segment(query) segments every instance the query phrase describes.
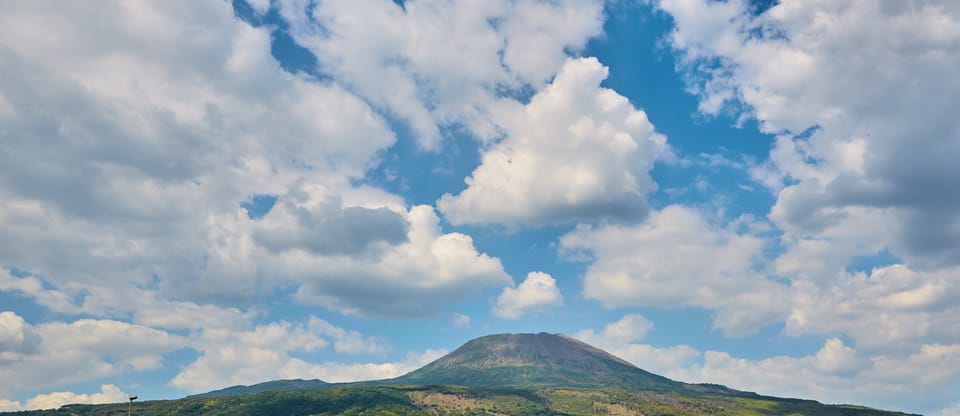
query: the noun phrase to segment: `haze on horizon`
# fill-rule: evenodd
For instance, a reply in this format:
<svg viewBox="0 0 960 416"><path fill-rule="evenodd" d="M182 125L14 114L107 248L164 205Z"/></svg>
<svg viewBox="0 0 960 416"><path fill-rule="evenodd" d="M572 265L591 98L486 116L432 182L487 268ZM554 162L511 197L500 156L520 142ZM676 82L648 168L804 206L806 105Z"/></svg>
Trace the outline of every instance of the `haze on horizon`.
<svg viewBox="0 0 960 416"><path fill-rule="evenodd" d="M57 407L63 404L175 398L238 384L297 378L334 382L395 377L410 371L481 335L510 332L564 333L606 350L643 369L685 382L706 382L773 395L945 416L960 415L960 119L957 115L960 86L960 3L941 0L551 0L212 0L59 2L23 0L0 4L0 411Z"/></svg>

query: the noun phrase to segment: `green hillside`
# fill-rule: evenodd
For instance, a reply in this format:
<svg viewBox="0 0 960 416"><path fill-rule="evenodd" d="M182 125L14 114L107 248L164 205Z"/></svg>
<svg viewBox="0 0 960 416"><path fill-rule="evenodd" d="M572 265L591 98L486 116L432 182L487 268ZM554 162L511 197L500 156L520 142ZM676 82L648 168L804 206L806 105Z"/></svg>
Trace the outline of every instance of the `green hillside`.
<svg viewBox="0 0 960 416"><path fill-rule="evenodd" d="M140 416L181 415L394 415L641 415L651 416L666 415L691 416L699 415L750 416L779 415L813 415L888 416L903 414L849 406L830 406L811 401L736 397L707 394L682 394L671 392L614 389L556 388L529 389L509 388L474 388L458 386L353 386L319 390L277 391L247 395L209 398L193 397L169 401L150 401L133 404L132 414ZM69 405L57 410L21 412L21 416L119 416L127 414L127 404L104 405Z"/></svg>

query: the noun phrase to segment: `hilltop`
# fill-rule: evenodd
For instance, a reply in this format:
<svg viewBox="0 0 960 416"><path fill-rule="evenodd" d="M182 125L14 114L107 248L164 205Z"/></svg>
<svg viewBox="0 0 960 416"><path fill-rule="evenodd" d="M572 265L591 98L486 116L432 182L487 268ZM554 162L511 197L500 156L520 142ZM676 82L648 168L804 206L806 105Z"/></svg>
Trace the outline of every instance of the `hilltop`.
<svg viewBox="0 0 960 416"><path fill-rule="evenodd" d="M198 394L190 397L221 397L242 395L273 391L318 390L332 386L332 384L316 379L311 380L295 379L290 380L276 380L250 385L237 385L204 393Z"/></svg>
<svg viewBox="0 0 960 416"><path fill-rule="evenodd" d="M531 386L610 387L663 390L681 388L683 384L641 369L607 352L570 337L560 334L539 333L535 334L498 334L481 337L470 341L449 354L413 372L389 381L400 384L446 384L483 387Z"/></svg>

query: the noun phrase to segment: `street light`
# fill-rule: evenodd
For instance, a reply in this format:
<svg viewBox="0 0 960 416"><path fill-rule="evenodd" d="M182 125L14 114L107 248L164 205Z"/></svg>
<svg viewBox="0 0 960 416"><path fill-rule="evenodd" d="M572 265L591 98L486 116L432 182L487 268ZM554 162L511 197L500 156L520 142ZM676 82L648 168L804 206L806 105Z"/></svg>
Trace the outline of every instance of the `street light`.
<svg viewBox="0 0 960 416"><path fill-rule="evenodd" d="M129 397L128 416L130 416L132 411L132 405L133 401L137 399L139 397L135 395L130 395Z"/></svg>

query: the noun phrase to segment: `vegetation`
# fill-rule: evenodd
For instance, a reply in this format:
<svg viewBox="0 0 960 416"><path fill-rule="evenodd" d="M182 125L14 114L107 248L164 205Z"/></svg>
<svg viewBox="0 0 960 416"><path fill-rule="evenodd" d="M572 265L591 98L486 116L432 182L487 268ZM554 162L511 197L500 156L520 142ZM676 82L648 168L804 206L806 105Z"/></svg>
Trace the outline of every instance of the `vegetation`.
<svg viewBox="0 0 960 416"><path fill-rule="evenodd" d="M133 403L132 414L139 416L180 415L357 415L414 415L435 416L458 415L668 415L687 416L710 415L725 416L826 415L863 416L890 416L903 414L858 407L824 405L814 401L760 397L735 397L703 393L683 393L648 390L629 390L613 388L542 388L538 389L395 385L391 386L351 386L319 390L273 391L231 397L192 397L176 400ZM121 416L127 414L128 404L68 405L56 410L20 412L19 416Z"/></svg>

